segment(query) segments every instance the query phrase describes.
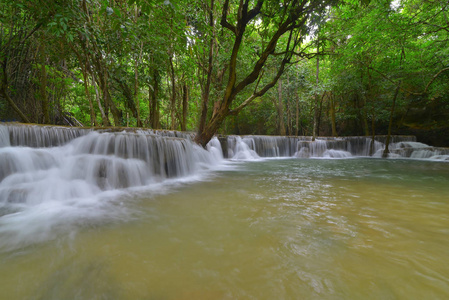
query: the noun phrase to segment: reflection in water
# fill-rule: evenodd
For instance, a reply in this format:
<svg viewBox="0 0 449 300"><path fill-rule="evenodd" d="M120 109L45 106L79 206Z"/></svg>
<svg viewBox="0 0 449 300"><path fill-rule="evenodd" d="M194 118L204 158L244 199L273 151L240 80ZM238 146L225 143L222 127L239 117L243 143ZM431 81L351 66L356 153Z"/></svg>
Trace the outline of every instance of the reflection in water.
<svg viewBox="0 0 449 300"><path fill-rule="evenodd" d="M208 181L178 186L169 194L148 196L142 191L131 199L121 199L132 213L123 216L125 220L100 223L86 223L71 233L58 235L52 240L0 254L0 281L1 299L443 299L449 297L449 271L444 264L448 259L449 235L449 165L417 161L360 159L338 160L317 160L285 159L236 164L236 169L221 172Z"/></svg>

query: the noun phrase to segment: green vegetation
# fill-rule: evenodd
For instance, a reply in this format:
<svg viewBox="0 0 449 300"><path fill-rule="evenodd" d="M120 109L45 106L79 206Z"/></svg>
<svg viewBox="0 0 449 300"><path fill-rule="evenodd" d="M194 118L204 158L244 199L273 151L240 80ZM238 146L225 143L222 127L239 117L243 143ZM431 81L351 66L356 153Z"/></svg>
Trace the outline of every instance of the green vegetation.
<svg viewBox="0 0 449 300"><path fill-rule="evenodd" d="M300 135L338 135L415 134L423 141L436 145L449 145L449 3L437 0L374 0L370 1L294 0L277 1L249 0L234 1L224 0L64 0L58 1L36 0L3 0L0 5L0 120L14 120L37 123L94 126L128 126L197 131L196 141L204 146L214 133Z"/></svg>

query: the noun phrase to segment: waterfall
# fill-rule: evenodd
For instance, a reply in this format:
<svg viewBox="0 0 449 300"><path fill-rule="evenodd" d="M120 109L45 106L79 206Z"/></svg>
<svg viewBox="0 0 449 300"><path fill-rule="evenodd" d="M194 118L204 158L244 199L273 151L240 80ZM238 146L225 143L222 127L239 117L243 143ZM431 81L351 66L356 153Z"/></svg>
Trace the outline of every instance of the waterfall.
<svg viewBox="0 0 449 300"><path fill-rule="evenodd" d="M10 142L9 132L7 127L5 126L1 126L0 124L0 148L5 147L7 147L11 145Z"/></svg>
<svg viewBox="0 0 449 300"><path fill-rule="evenodd" d="M172 131L125 128L92 129L3 123L0 127L0 248L12 249L30 243L55 237L54 233L66 227L73 228L72 224L83 224L84 220L99 220L119 220L130 213L127 205L122 205L122 201L130 194L141 190L153 192L165 191L169 185L204 176L209 170L222 166L225 158L236 160L255 160L267 157L324 158L345 158L370 155L372 139L367 137L321 137L312 142L311 137L243 136L214 137L204 149L193 142L193 133ZM390 157L406 157L418 159L449 160L449 149L432 147L418 142L412 137L393 136ZM373 147L375 152L374 156L380 156L384 148L385 136L376 136Z"/></svg>
<svg viewBox="0 0 449 300"><path fill-rule="evenodd" d="M80 136L88 134L91 130L87 129L53 126L29 125L15 125L4 126L9 130L10 140L10 144L13 146L42 147L49 147L60 146Z"/></svg>
<svg viewBox="0 0 449 300"><path fill-rule="evenodd" d="M254 140L247 138L243 139L237 135L234 139L227 144L231 147L228 148L228 154L230 158L240 160L244 160L259 159L260 157L256 152L254 149L255 148L255 144Z"/></svg>
<svg viewBox="0 0 449 300"><path fill-rule="evenodd" d="M376 136L373 142L371 137L360 136L346 137L319 137L314 141L309 137L305 137L257 136L251 135L249 136L228 136L225 143L222 141L222 148L226 147L227 158L241 160L256 159L262 157L286 157L309 158L338 158L361 157L381 157L385 146L386 136ZM449 160L449 148L441 148L433 147L417 142L415 136L391 136L390 151L389 158L411 158L420 159Z"/></svg>
<svg viewBox="0 0 449 300"><path fill-rule="evenodd" d="M157 192L165 189L164 186L206 174L208 170L220 166L223 162L222 150L217 138L212 139L206 150L190 141L191 134L182 133L146 130L131 130L127 132L110 132L106 129L97 130L44 126L10 124L0 125L0 247L19 247L23 244L52 238L54 232L65 226L87 219L91 220L116 219L129 212L117 200L141 189Z"/></svg>
<svg viewBox="0 0 449 300"><path fill-rule="evenodd" d="M392 144L391 152L394 156L399 157L403 157L415 159L420 159L443 160L449 160L449 148L432 147L428 145L421 143L413 141L403 141L397 142Z"/></svg>

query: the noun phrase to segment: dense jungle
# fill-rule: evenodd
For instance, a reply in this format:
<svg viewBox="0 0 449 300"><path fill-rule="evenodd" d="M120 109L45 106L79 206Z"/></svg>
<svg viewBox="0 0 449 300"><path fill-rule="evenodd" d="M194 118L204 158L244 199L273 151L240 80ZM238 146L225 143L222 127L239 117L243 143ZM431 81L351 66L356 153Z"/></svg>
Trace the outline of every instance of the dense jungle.
<svg viewBox="0 0 449 300"><path fill-rule="evenodd" d="M435 0L361 0L310 0L265 1L261 0L109 0L3 0L0 4L0 120L87 127L118 126L195 131L197 143L205 145L215 133L230 134L336 136L388 134L415 134L419 141L437 146L449 146L449 29L448 2Z"/></svg>

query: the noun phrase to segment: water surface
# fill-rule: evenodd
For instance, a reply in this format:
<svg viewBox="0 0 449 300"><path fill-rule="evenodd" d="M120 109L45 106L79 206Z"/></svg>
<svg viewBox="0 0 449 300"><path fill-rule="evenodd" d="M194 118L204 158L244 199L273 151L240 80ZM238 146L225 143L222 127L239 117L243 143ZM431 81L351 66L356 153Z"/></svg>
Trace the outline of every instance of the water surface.
<svg viewBox="0 0 449 300"><path fill-rule="evenodd" d="M99 220L80 220L54 233L48 240L0 253L0 299L448 299L449 290L449 164L406 160L353 159L339 160L313 159L284 159L252 162L236 162L233 170L216 172L205 181L170 186L170 192L158 194L142 191L120 196L116 209L126 208L128 213Z"/></svg>

